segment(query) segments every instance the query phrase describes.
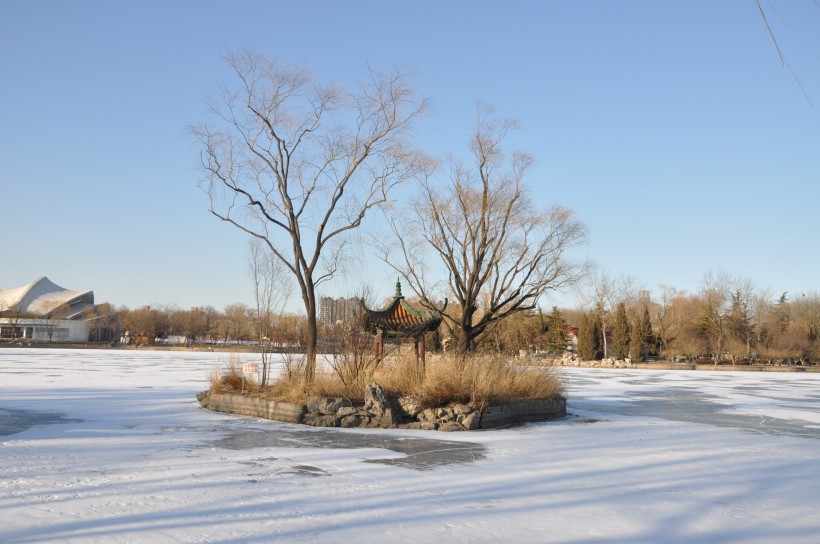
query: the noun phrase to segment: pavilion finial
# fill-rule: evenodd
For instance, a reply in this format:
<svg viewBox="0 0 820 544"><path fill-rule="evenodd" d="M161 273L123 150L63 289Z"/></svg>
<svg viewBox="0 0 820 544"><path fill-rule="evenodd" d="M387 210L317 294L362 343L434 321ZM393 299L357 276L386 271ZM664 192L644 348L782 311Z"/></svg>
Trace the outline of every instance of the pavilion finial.
<svg viewBox="0 0 820 544"><path fill-rule="evenodd" d="M400 278L397 277L396 290L394 297L395 298L403 298L401 290Z"/></svg>

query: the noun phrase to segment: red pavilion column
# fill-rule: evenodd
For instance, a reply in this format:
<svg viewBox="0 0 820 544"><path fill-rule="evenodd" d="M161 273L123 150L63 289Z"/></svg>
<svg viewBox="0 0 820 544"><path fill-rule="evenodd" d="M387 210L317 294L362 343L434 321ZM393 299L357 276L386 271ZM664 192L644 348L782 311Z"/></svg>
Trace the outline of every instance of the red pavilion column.
<svg viewBox="0 0 820 544"><path fill-rule="evenodd" d="M374 344L375 354L378 359L382 359L384 352L384 333L382 330L378 330L375 339Z"/></svg>
<svg viewBox="0 0 820 544"><path fill-rule="evenodd" d="M422 335L420 339L421 359L421 367L422 373L426 373L426 342L425 335Z"/></svg>

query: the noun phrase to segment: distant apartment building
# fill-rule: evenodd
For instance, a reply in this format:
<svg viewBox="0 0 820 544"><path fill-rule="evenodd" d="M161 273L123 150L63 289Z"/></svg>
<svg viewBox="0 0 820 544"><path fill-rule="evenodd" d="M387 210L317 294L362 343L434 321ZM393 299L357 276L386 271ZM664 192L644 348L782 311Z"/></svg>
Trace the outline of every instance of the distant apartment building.
<svg viewBox="0 0 820 544"><path fill-rule="evenodd" d="M341 324L350 325L355 323L359 315L360 303L359 299L355 298L341 298L321 297L319 307L319 319L320 323L328 325Z"/></svg>

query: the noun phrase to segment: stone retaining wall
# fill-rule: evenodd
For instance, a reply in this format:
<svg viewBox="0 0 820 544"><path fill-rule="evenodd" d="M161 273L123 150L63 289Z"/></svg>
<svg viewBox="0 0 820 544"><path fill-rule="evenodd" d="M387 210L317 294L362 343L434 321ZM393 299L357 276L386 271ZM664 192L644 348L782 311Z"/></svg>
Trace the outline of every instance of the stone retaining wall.
<svg viewBox="0 0 820 544"><path fill-rule="evenodd" d="M216 411L322 427L367 428L398 428L449 431L460 431L496 428L528 422L544 421L566 417L566 400L562 397L546 400L524 400L488 407L482 411L462 404L447 407L423 409L418 400L412 397L388 398L382 387L377 384L369 384L366 389L364 404L358 406L343 398L311 397L306 405L277 401L249 395L200 393L196 395L202 407Z"/></svg>
<svg viewBox="0 0 820 544"><path fill-rule="evenodd" d="M553 366L593 368L635 369L656 370L686 370L709 371L735 371L758 372L797 372L820 373L820 366L793 366L759 365L703 364L687 363L663 363L659 362L645 363L636 363L629 360L616 360L608 358L601 360L587 361L560 359L553 362Z"/></svg>

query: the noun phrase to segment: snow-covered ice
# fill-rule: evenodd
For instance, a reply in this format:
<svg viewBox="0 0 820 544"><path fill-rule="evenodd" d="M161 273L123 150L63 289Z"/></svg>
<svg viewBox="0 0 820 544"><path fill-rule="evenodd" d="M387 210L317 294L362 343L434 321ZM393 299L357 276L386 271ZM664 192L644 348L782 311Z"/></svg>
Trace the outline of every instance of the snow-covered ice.
<svg viewBox="0 0 820 544"><path fill-rule="evenodd" d="M563 420L501 430L464 433L316 429L201 410L193 395L206 388L209 371L225 354L189 352L0 348L0 542L313 542L332 543L427 542L554 542L561 543L750 542L817 543L820 531L820 374L648 371L564 369L570 416Z"/></svg>

